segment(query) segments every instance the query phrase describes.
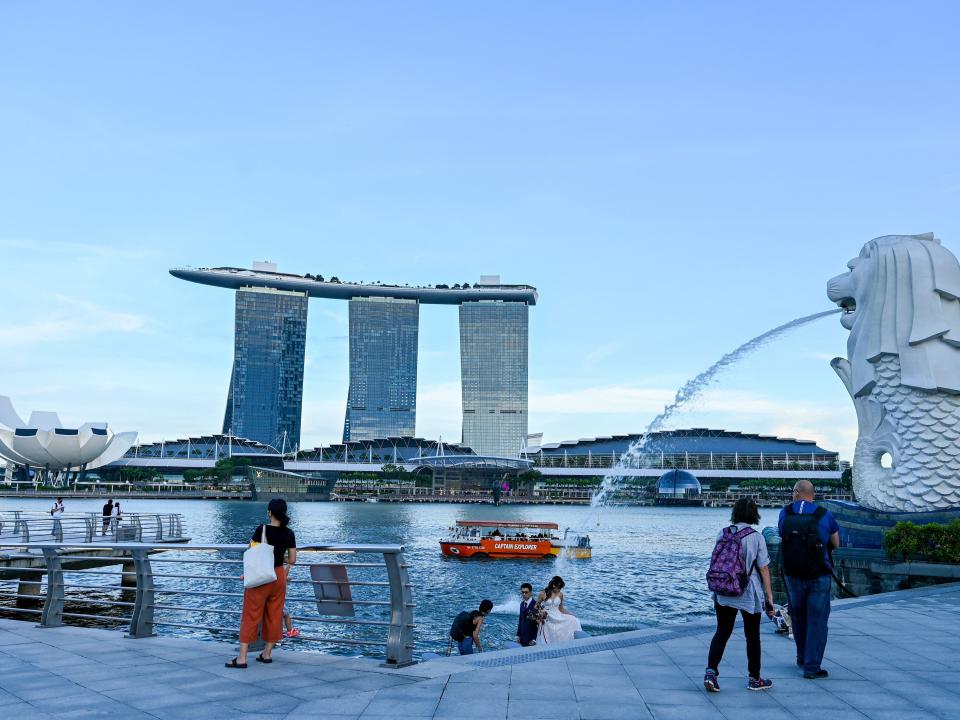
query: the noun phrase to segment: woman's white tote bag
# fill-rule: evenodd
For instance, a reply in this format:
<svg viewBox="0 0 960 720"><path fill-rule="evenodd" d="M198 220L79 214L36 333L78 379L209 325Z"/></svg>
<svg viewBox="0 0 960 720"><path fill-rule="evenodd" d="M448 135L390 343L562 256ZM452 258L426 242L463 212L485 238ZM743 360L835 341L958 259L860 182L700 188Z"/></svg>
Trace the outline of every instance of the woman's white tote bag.
<svg viewBox="0 0 960 720"><path fill-rule="evenodd" d="M244 588L254 588L272 582L277 579L274 567L274 557L273 546L267 542L266 525L261 528L261 542L246 550L243 555L244 575Z"/></svg>

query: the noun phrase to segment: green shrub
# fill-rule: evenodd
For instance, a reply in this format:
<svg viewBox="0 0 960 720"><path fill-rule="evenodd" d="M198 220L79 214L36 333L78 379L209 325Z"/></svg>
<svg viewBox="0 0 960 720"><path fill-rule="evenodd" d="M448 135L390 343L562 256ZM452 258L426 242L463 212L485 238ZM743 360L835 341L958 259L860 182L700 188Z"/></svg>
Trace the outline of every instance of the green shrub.
<svg viewBox="0 0 960 720"><path fill-rule="evenodd" d="M884 546L890 558L899 558L905 561L911 558L915 558L932 562L960 564L960 520L955 520L946 525L935 523L919 525L909 522L898 522L894 528L884 536Z"/></svg>

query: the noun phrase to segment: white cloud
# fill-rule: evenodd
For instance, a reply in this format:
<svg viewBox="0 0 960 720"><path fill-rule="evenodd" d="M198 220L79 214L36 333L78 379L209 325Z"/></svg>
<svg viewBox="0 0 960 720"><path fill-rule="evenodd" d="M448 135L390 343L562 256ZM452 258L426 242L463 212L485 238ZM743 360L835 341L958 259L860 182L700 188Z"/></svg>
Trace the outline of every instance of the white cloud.
<svg viewBox="0 0 960 720"><path fill-rule="evenodd" d="M622 345L618 342L609 342L597 346L584 356L584 367L589 370L594 368L605 360L617 354L621 349Z"/></svg>
<svg viewBox="0 0 960 720"><path fill-rule="evenodd" d="M27 345L49 342L63 343L106 333L128 333L142 331L146 325L145 319L139 315L111 310L95 304L60 295L54 295L56 305L44 311L42 315L25 323L0 326L0 344L8 344L21 347Z"/></svg>
<svg viewBox="0 0 960 720"><path fill-rule="evenodd" d="M569 391L530 395L530 413L569 414L610 413L627 414L658 412L674 398L675 390L663 388L641 388L626 386L600 386Z"/></svg>

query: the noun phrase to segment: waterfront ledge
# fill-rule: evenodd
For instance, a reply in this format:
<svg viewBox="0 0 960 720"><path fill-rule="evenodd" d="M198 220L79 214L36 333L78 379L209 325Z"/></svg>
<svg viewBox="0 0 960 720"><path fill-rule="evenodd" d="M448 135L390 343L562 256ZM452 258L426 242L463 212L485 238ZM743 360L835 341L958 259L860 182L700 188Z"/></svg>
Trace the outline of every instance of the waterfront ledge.
<svg viewBox="0 0 960 720"><path fill-rule="evenodd" d="M391 670L372 660L278 650L274 665L251 664L246 672L223 668L234 647L227 643L166 637L131 639L119 631L71 627L41 628L24 621L0 620L0 711L19 720L102 717L150 720L224 718L357 720L361 718L450 718L583 720L796 718L897 719L957 718L960 707L960 689L954 681L960 649L960 583L835 602L824 667L832 674L825 682L804 680L795 666L793 643L764 627L763 670L776 684L768 693L745 691L745 652L738 628L721 667L722 693L707 695L701 685L705 652L714 627L711 619L594 638L549 648L491 652L463 658L445 658Z"/></svg>

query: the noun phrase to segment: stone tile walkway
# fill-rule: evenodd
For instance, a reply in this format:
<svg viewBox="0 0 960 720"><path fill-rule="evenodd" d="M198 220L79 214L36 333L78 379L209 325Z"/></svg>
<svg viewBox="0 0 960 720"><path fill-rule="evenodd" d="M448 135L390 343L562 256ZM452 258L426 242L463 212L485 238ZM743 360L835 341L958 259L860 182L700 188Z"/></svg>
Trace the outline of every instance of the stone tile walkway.
<svg viewBox="0 0 960 720"><path fill-rule="evenodd" d="M251 662L248 671L224 669L232 648L228 644L166 637L131 640L120 632L72 627L45 629L20 621L0 620L0 712L4 718L94 718L164 720L215 718L322 718L326 720L433 718L629 720L725 718L732 720L795 718L888 719L960 718L960 631L960 584L841 601L835 604L825 665L832 675L825 681L805 681L794 664L793 642L773 634L766 623L763 638L763 673L774 680L774 689L763 693L745 691L745 647L739 630L731 640L721 670L722 693L706 694L701 685L706 649L713 631L711 621L594 638L548 649L494 652L463 658L439 659L399 670L386 669L369 660L279 651L272 666Z"/></svg>

